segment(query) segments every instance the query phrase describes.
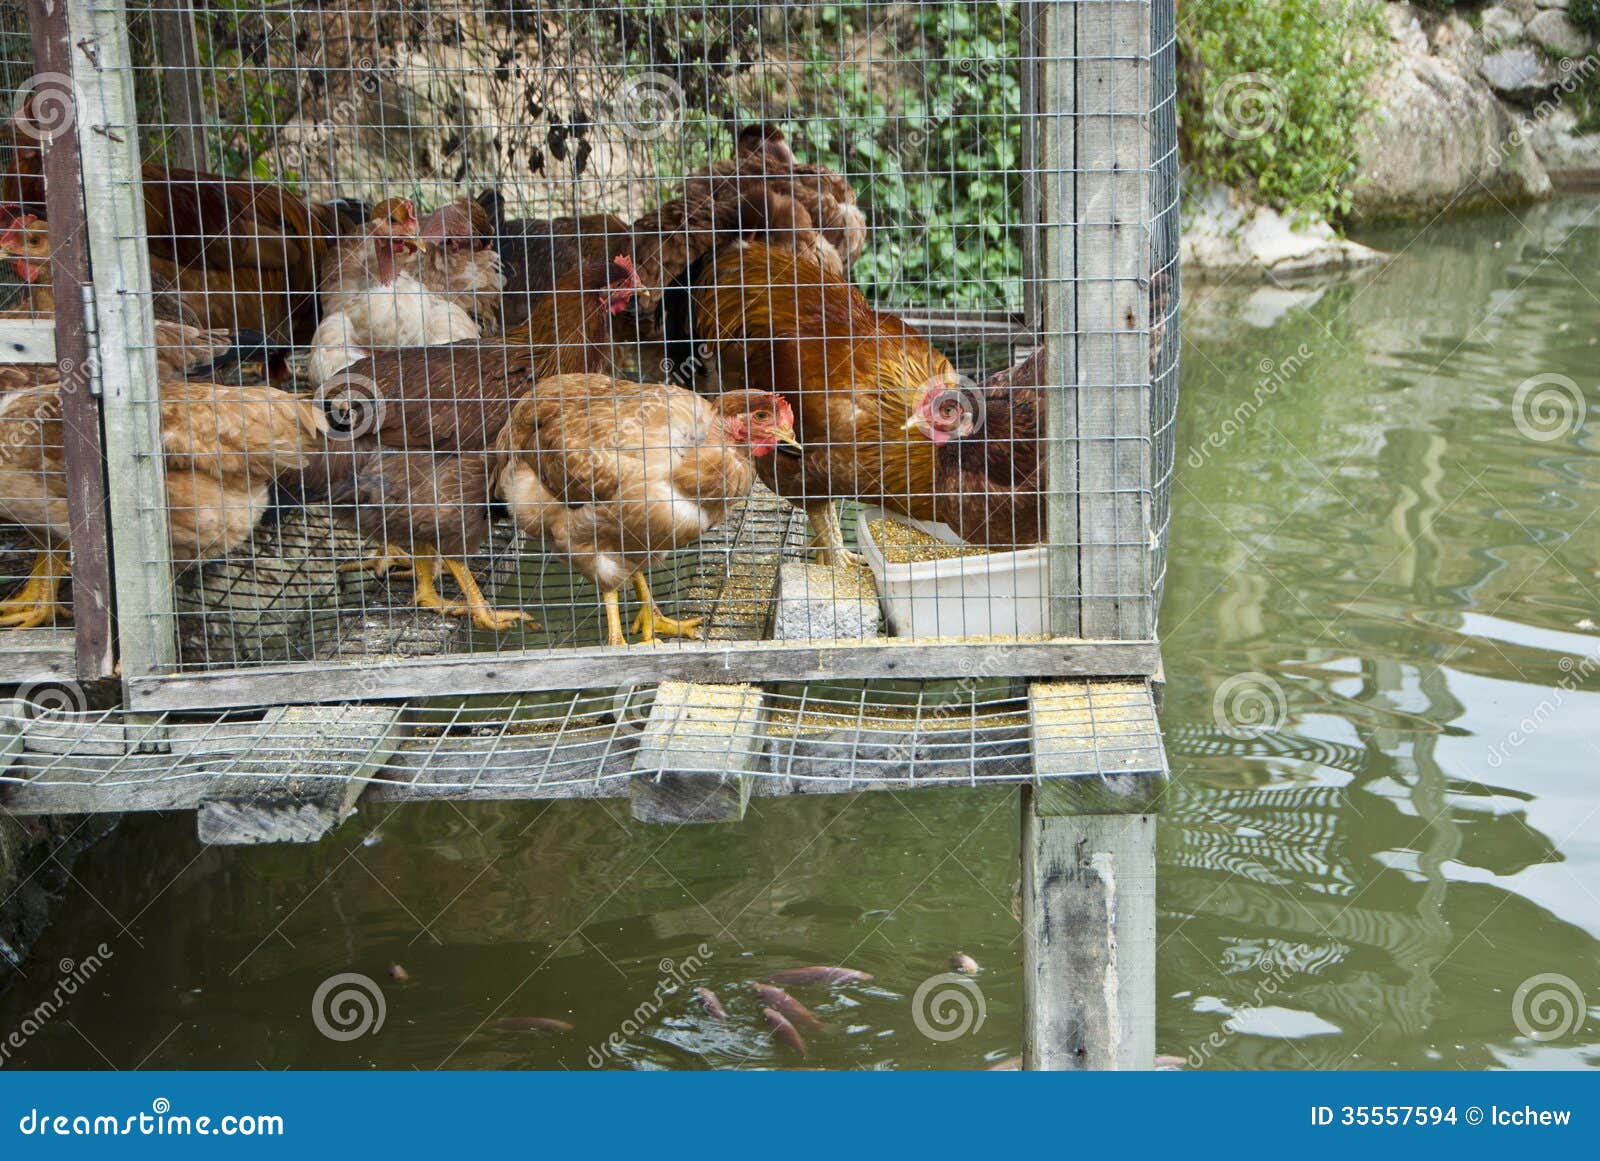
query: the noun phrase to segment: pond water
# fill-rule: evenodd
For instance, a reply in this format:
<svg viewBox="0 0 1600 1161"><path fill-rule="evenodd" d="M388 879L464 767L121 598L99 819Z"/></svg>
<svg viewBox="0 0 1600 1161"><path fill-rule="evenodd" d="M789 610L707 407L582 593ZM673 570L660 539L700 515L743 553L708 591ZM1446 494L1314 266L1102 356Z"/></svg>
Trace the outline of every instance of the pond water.
<svg viewBox="0 0 1600 1161"><path fill-rule="evenodd" d="M1600 401L1600 200L1586 198L1367 238L1400 255L1383 273L1311 291L1192 288L1186 299L1184 385L1164 634L1169 687L1163 714L1176 778L1160 826L1159 1050L1207 1068L1580 1067L1600 1061L1600 1024L1584 1008L1600 1001ZM794 964L848 964L876 976L862 985L793 988L827 1026L807 1035L812 1067L979 1068L1020 1051L1020 947L1013 909L1018 823L1012 790L755 801L745 825L718 829L635 829L616 802L368 808L317 848L200 849L191 816L132 818L79 862L53 926L0 1006L0 1031L16 1028L103 944L110 954L8 1061L34 1067L726 1067L800 1064L768 1035L746 981ZM954 1039L916 1017L915 991L959 950L981 963L982 1022ZM319 984L349 971L374 977L383 995L383 1027L348 1042L323 1036L311 1015ZM1513 407L1518 385L1538 375L1531 392L1582 393L1590 416L1580 428L1546 405ZM722 996L729 1019L713 1021L693 998L695 984ZM517 1016L566 1021L570 1032L494 1024Z"/></svg>

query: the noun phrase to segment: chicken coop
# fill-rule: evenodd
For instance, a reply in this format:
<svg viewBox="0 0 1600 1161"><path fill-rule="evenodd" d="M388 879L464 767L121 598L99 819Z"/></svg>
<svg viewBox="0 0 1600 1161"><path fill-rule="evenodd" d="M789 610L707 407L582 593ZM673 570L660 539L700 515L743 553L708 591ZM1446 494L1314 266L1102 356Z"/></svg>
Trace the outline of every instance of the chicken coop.
<svg viewBox="0 0 1600 1161"><path fill-rule="evenodd" d="M1167 775L1155 711L1177 376L1178 227L1174 0L867 0L824 5L705 4L702 0L380 0L361 6L228 0L32 0L0 7L0 62L9 99L0 212L6 370L0 419L0 698L0 810L23 814L192 809L204 842L314 841L365 801L626 796L640 822L737 821L751 796L1008 783L1022 788L1031 1066L1149 1066L1153 1047L1153 814Z"/></svg>

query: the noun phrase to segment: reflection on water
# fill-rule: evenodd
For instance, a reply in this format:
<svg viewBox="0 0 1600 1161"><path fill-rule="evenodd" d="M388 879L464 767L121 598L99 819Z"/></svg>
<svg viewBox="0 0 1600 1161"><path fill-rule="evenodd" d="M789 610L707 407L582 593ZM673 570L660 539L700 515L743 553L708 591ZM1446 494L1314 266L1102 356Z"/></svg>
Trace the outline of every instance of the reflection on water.
<svg viewBox="0 0 1600 1161"><path fill-rule="evenodd" d="M1570 200L1513 217L1470 219L1371 241L1403 254L1382 274L1319 290L1198 291L1188 306L1171 561L1163 619L1169 685L1164 716L1176 779L1160 829L1160 1050L1212 1068L1583 1066L1600 1059L1600 1021L1583 1021L1543 1044L1518 1029L1513 998L1528 977L1556 972L1600 1005L1600 729L1600 425L1533 439L1514 420L1516 386L1537 374L1570 378L1600 417L1600 200ZM618 803L436 805L366 811L316 849L199 850L190 817L132 819L74 870L78 880L27 972L0 1001L0 1032L17 1026L56 987L58 966L107 942L115 956L9 1059L32 1066L749 1067L981 1067L1021 1049L1014 792L957 791L757 802L741 827L637 830ZM804 1063L769 1039L747 982L785 966L843 962L875 974L866 985L794 989L824 1022ZM383 1029L346 1044L318 1033L310 1001L322 980L351 970L372 976L385 996ZM982 1006L963 1036L934 1038L913 997L960 950L980 961ZM572 1032L494 1026L508 1016L565 1020ZM711 986L728 1006L726 1023L707 1016L691 989ZM1255 709L1242 720L1227 692L1245 689Z"/></svg>

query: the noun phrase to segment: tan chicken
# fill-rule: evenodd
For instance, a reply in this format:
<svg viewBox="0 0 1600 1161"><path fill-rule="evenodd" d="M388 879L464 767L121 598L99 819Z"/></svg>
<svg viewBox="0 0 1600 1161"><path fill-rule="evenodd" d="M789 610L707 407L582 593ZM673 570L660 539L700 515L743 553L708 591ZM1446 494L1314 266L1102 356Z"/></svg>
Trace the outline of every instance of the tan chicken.
<svg viewBox="0 0 1600 1161"><path fill-rule="evenodd" d="M165 463L172 563L177 567L226 554L246 541L269 506L271 484L282 473L304 467L322 445L327 423L319 407L270 387L230 386L198 382L172 382L161 385L161 437ZM71 613L59 600L60 586L70 573L67 551L70 537L60 394L55 384L0 395L0 520L22 526L39 545L33 573L22 590L0 604L0 626L21 629L36 627Z"/></svg>
<svg viewBox="0 0 1600 1161"><path fill-rule="evenodd" d="M488 536L493 446L514 403L547 376L608 368L611 320L627 311L639 284L625 258L569 271L554 291L541 296L527 322L496 344L463 343L383 353L350 367L349 384L366 389L329 402L354 417L345 438L333 440L297 482L301 500L327 502L364 536L384 546L377 557L348 567L370 567L381 574L404 562L414 569L416 605L454 616L469 616L480 629L503 632L527 617L518 610L491 608L465 563ZM453 577L464 599L453 603L441 597L435 582L440 565Z"/></svg>
<svg viewBox="0 0 1600 1161"><path fill-rule="evenodd" d="M671 385L626 383L603 375L581 374L544 379L515 406L494 448L504 456L494 488L523 532L542 541L600 589L605 612L608 646L628 645L621 626L618 591L631 577L642 606L632 628L647 644L659 636L696 637L700 620L668 618L655 604L643 571L671 551L693 543L724 519L731 503L747 495L755 479L754 460L769 455L779 444L794 444L792 411L782 397L760 392L729 392L711 400Z"/></svg>
<svg viewBox="0 0 1600 1161"><path fill-rule="evenodd" d="M449 299L402 270L402 256L424 249L414 208L406 199L390 199L377 206L364 236L341 246L336 262L318 289L324 314L313 337L308 362L308 374L317 387L329 383L340 371L379 351L432 346L479 339L482 333L473 317Z"/></svg>

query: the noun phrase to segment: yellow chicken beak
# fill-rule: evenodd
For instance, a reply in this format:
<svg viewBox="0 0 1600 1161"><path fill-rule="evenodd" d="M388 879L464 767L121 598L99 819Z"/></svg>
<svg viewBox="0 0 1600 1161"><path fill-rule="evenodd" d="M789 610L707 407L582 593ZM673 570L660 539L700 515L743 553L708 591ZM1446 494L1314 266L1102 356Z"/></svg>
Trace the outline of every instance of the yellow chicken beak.
<svg viewBox="0 0 1600 1161"><path fill-rule="evenodd" d="M803 450L803 446L793 433L792 430L776 430L773 434L777 443L798 449Z"/></svg>
<svg viewBox="0 0 1600 1161"><path fill-rule="evenodd" d="M909 431L920 426L922 420L919 415L913 414L907 420L903 426L903 430Z"/></svg>

